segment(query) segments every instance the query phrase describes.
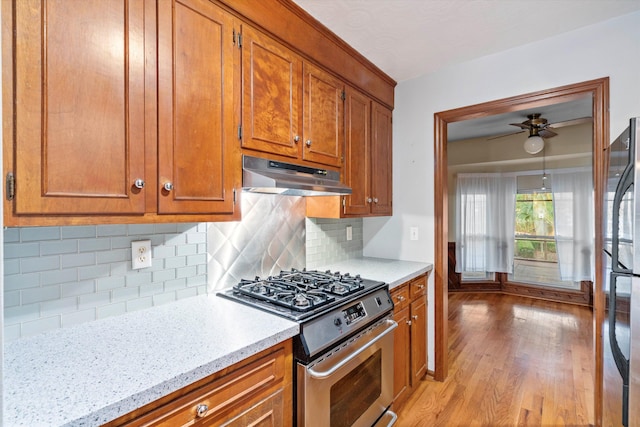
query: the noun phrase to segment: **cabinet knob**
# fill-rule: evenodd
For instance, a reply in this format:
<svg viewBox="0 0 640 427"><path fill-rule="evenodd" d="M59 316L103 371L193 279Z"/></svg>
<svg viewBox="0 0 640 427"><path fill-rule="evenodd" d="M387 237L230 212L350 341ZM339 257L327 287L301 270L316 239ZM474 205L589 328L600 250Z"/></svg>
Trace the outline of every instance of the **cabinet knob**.
<svg viewBox="0 0 640 427"><path fill-rule="evenodd" d="M376 197L375 199L374 197L373 202L377 204L378 203L378 199Z"/></svg>
<svg viewBox="0 0 640 427"><path fill-rule="evenodd" d="M419 290L420 289L424 289L424 285L423 284L419 284L421 285L418 285Z"/></svg>
<svg viewBox="0 0 640 427"><path fill-rule="evenodd" d="M208 405L204 404L199 404L196 408L196 416L200 418L205 416L209 408L208 409Z"/></svg>
<svg viewBox="0 0 640 427"><path fill-rule="evenodd" d="M299 135L295 135L293 139L294 142L297 143L299 142L300 138L300 136Z"/></svg>
<svg viewBox="0 0 640 427"><path fill-rule="evenodd" d="M407 320L406 323L407 325L411 326L412 322L409 320Z"/></svg>
<svg viewBox="0 0 640 427"><path fill-rule="evenodd" d="M136 179L134 182L134 186L139 189L143 189L145 185L145 181L142 179Z"/></svg>
<svg viewBox="0 0 640 427"><path fill-rule="evenodd" d="M412 318L412 319L417 320L418 320L418 316L417 315L413 315Z"/></svg>
<svg viewBox="0 0 640 427"><path fill-rule="evenodd" d="M367 197L367 202L370 203L372 203L373 199L369 197L368 199Z"/></svg>
<svg viewBox="0 0 640 427"><path fill-rule="evenodd" d="M173 184L170 182L166 182L163 187L165 190L169 192L173 190L174 188Z"/></svg>
<svg viewBox="0 0 640 427"><path fill-rule="evenodd" d="M307 140L305 144L306 144L307 147L310 147L312 145L312 141L311 140Z"/></svg>
<svg viewBox="0 0 640 427"><path fill-rule="evenodd" d="M400 303L401 302L405 300L405 297L404 297L400 295L400 296L397 297L397 299Z"/></svg>

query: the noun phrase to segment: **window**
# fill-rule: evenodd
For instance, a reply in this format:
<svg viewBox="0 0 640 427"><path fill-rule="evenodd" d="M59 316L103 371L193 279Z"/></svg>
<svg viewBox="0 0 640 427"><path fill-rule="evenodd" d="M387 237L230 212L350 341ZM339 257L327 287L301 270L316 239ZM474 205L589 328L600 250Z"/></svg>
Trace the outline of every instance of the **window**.
<svg viewBox="0 0 640 427"><path fill-rule="evenodd" d="M579 289L579 283L561 280L558 267L558 260L555 236L553 194L548 192L517 193L515 207L515 236L514 269L513 274L509 274L509 281L566 288L573 289Z"/></svg>

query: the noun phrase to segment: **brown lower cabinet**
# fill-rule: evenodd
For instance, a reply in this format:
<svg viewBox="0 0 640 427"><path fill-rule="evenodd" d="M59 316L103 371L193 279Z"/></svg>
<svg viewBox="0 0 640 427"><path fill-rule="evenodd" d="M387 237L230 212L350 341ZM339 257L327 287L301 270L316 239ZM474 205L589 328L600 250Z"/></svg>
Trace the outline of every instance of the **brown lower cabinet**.
<svg viewBox="0 0 640 427"><path fill-rule="evenodd" d="M136 410L105 425L105 427L125 426L129 427L140 426L246 426L250 425L269 426L291 426L293 417L292 406L292 344L290 339L258 354Z"/></svg>
<svg viewBox="0 0 640 427"><path fill-rule="evenodd" d="M425 377L427 370L427 303L426 288L428 273L417 277L391 290L391 295L395 305L394 314L394 319L398 324L395 334L394 353L394 401L393 406L395 410L399 409L409 396L420 380Z"/></svg>

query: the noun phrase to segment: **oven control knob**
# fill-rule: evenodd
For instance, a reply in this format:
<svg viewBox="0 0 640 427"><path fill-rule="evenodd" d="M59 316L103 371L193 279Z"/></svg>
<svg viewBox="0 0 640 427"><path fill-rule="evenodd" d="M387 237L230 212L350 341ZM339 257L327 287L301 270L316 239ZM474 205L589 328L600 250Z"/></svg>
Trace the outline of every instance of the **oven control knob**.
<svg viewBox="0 0 640 427"><path fill-rule="evenodd" d="M340 318L336 318L335 320L334 318L334 325L338 327L341 326L342 322Z"/></svg>

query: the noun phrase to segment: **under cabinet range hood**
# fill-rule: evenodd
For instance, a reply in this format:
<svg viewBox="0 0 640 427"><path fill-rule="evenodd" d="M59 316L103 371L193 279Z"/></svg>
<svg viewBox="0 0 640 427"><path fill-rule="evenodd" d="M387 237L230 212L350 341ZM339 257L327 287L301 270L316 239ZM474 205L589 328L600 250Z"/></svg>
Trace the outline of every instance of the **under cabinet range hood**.
<svg viewBox="0 0 640 427"><path fill-rule="evenodd" d="M346 194L351 194L352 190L340 182L340 172L293 164L261 158L243 155L243 191L249 192L299 196L320 196Z"/></svg>

